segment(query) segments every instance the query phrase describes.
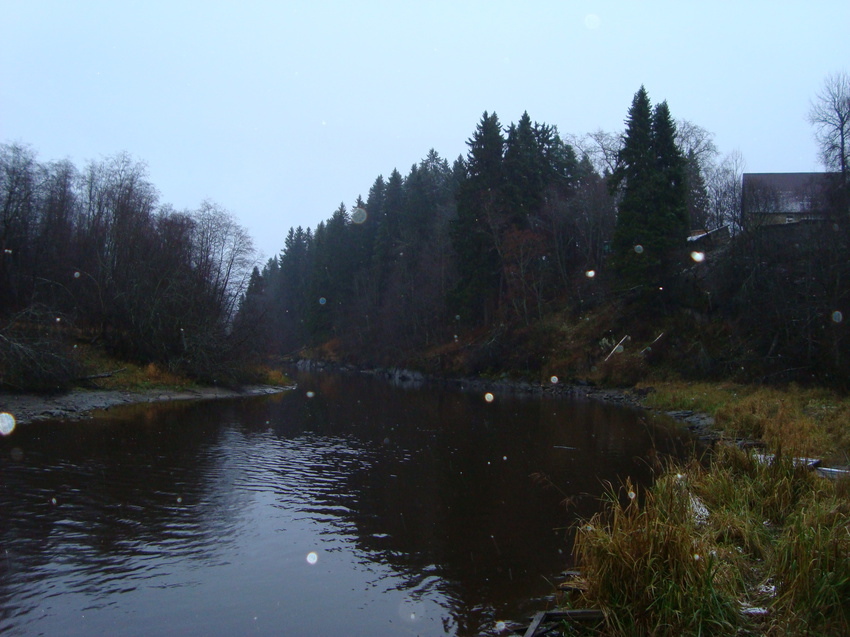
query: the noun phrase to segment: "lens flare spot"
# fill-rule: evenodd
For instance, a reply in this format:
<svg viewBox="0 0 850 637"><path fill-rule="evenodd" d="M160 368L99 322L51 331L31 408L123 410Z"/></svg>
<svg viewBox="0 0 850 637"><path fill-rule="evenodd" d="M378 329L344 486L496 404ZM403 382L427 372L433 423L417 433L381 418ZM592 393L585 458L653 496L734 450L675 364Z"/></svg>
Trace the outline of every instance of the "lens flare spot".
<svg viewBox="0 0 850 637"><path fill-rule="evenodd" d="M79 271L75 271L73 277L76 279L80 278L81 275Z"/></svg>
<svg viewBox="0 0 850 637"><path fill-rule="evenodd" d="M314 565L316 564L318 560L318 556L316 552L309 552L306 557L307 564Z"/></svg>
<svg viewBox="0 0 850 637"><path fill-rule="evenodd" d="M321 305L325 305L327 301L325 297L320 297L319 300L319 304Z"/></svg>
<svg viewBox="0 0 850 637"><path fill-rule="evenodd" d="M843 315L841 311L837 311L833 312L832 317L833 322L837 323L837 324L842 322L843 320Z"/></svg>
<svg viewBox="0 0 850 637"><path fill-rule="evenodd" d="M398 611L399 616L403 621L416 622L426 616L426 609L424 604L420 601L408 598L406 598L399 604Z"/></svg>
<svg viewBox="0 0 850 637"><path fill-rule="evenodd" d="M640 254L642 254L644 250L643 246L638 244L639 245L635 245L634 248L635 253Z"/></svg>
<svg viewBox="0 0 850 637"><path fill-rule="evenodd" d="M11 413L4 412L0 414L0 435L5 436L10 435L14 430L16 426L16 422L14 417Z"/></svg>
<svg viewBox="0 0 850 637"><path fill-rule="evenodd" d="M368 215L367 211L361 207L357 207L352 211L351 218L352 223L356 224L360 224L364 223L367 219Z"/></svg>
<svg viewBox="0 0 850 637"><path fill-rule="evenodd" d="M559 382L559 378L555 375L553 375L552 377L551 375L550 381L552 384L556 384Z"/></svg>
<svg viewBox="0 0 850 637"><path fill-rule="evenodd" d="M700 251L694 251L690 253L690 255L693 261L699 263L704 261L705 257L705 253Z"/></svg>
<svg viewBox="0 0 850 637"><path fill-rule="evenodd" d="M587 271L586 272L586 277L589 278L594 278L596 274L595 270L589 270Z"/></svg>
<svg viewBox="0 0 850 637"><path fill-rule="evenodd" d="M633 491L629 491L628 494L628 496L630 500L634 500L636 496L636 493Z"/></svg>
<svg viewBox="0 0 850 637"><path fill-rule="evenodd" d="M500 620L495 623L495 630L498 632L504 632L507 628L506 622Z"/></svg>
<svg viewBox="0 0 850 637"><path fill-rule="evenodd" d="M584 23L586 28L592 30L598 29L601 23L601 20L599 16L595 14L589 14L584 18Z"/></svg>
<svg viewBox="0 0 850 637"><path fill-rule="evenodd" d="M494 396L492 393L488 392L484 394L484 398L486 402L490 403L494 401Z"/></svg>
<svg viewBox="0 0 850 637"><path fill-rule="evenodd" d="M315 392L311 391L307 391L306 393L306 397L308 398L312 398L315 396Z"/></svg>

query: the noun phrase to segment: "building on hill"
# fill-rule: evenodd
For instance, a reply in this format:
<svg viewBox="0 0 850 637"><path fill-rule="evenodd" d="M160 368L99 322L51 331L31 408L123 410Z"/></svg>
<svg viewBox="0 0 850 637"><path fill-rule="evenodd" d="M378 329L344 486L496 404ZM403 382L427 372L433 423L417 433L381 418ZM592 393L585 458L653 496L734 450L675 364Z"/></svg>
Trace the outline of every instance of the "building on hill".
<svg viewBox="0 0 850 637"><path fill-rule="evenodd" d="M840 173L743 173L742 187L741 218L743 227L750 230L761 227L797 223L804 221L823 221L827 216L827 195L840 178Z"/></svg>

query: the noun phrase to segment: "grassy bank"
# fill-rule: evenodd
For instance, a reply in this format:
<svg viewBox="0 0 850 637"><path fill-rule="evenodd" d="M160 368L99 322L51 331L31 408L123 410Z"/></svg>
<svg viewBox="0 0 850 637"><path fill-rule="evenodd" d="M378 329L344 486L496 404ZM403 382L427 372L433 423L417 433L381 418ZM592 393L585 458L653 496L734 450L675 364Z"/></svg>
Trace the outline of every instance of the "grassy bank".
<svg viewBox="0 0 850 637"><path fill-rule="evenodd" d="M850 397L831 390L816 388L805 388L794 385L783 387L758 386L729 383L688 383L667 381L655 383L646 382L638 384L637 389L646 391L645 405L662 411L689 410L703 412L714 416L717 428L729 438L746 438L764 441L771 451L782 450L789 454L821 458L829 465L850 465Z"/></svg>
<svg viewBox="0 0 850 637"><path fill-rule="evenodd" d="M202 386L198 381L187 375L174 372L154 363L143 365L117 359L108 355L100 349L86 346L80 346L74 349L73 355L79 369L86 370L77 382L79 386L121 391L144 391L154 389L183 390L194 389ZM244 373L246 384L281 386L289 385L290 381L281 371L264 365L258 365Z"/></svg>
<svg viewBox="0 0 850 637"><path fill-rule="evenodd" d="M729 444L718 444L708 458L695 459L684 465L670 465L644 493L628 482L608 489L602 512L576 526L575 554L587 588L571 605L604 609L606 618L601 634L620 635L839 635L850 634L850 481L825 479L792 461L796 455L816 455L842 464L847 462L850 399L818 389L753 387L729 384L656 383L646 399L648 406L664 410L690 409L714 414L718 427L728 435L763 439L775 458L771 463Z"/></svg>

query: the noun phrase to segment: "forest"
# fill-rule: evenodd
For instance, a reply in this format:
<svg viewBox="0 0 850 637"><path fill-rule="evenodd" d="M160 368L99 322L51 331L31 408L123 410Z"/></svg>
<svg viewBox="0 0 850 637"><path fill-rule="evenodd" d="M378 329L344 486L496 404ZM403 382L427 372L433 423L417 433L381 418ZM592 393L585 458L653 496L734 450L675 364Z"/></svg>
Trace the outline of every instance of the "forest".
<svg viewBox="0 0 850 637"><path fill-rule="evenodd" d="M551 375L628 385L651 370L686 377L845 383L850 375L847 329L850 231L845 150L823 156L827 169L836 169L834 186L810 203L821 216L782 236L742 217L742 158L734 152L721 157L709 132L686 120L675 120L666 102L653 104L642 86L628 108L625 131L563 136L555 125L534 122L528 113L505 127L495 113L484 112L467 143L468 152L450 163L432 149L403 175L396 169L375 179L367 194L339 207L315 228L291 228L279 253L263 264L256 263L249 233L223 208L207 201L194 211L177 211L161 203L144 165L123 154L77 168L67 161L39 163L32 149L17 144L0 147L0 382L9 387L50 387L67 383L76 375L68 349L83 339L129 360L154 363L206 380L236 379L254 362L313 357L361 365L397 365L443 374L516 374L539 379Z"/></svg>
<svg viewBox="0 0 850 637"><path fill-rule="evenodd" d="M148 179L146 166L125 153L90 163L80 170L67 160L39 164L32 149L19 145L0 146L0 198L0 384L13 389L61 389L86 373L81 357L73 355L79 344L101 348L119 359L158 364L203 380L229 379L245 361L244 336L235 321L240 295L244 290L254 257L250 235L227 210L207 201L194 211L179 212L159 203L159 193Z"/></svg>

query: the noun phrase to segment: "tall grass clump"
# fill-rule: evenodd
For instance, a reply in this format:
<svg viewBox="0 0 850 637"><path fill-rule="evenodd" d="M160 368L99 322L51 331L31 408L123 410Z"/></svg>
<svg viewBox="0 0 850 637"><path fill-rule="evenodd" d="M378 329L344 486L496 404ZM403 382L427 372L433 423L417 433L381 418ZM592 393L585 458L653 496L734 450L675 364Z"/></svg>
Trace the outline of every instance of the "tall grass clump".
<svg viewBox="0 0 850 637"><path fill-rule="evenodd" d="M692 459L687 465L671 467L640 495L629 480L618 490L609 487L603 498L603 510L576 528L575 555L587 584L582 603L604 610L608 635L672 635L745 634L795 635L850 635L850 482L827 480L781 452L770 458L723 444L716 446L708 462Z"/></svg>
<svg viewBox="0 0 850 637"><path fill-rule="evenodd" d="M695 512L696 502L680 473L663 476L650 490L638 497L637 488L628 479L620 490L610 488L605 497L605 509L577 528L574 551L588 584L584 595L587 602L603 610L609 631L623 635L730 634L739 622L735 597L727 584L729 580L720 574L714 552L697 527L701 522Z"/></svg>
<svg viewBox="0 0 850 637"><path fill-rule="evenodd" d="M850 501L832 494L818 493L805 499L796 513L790 517L784 532L778 540L773 561L776 580L779 584L775 604L777 615L792 634L850 634Z"/></svg>

